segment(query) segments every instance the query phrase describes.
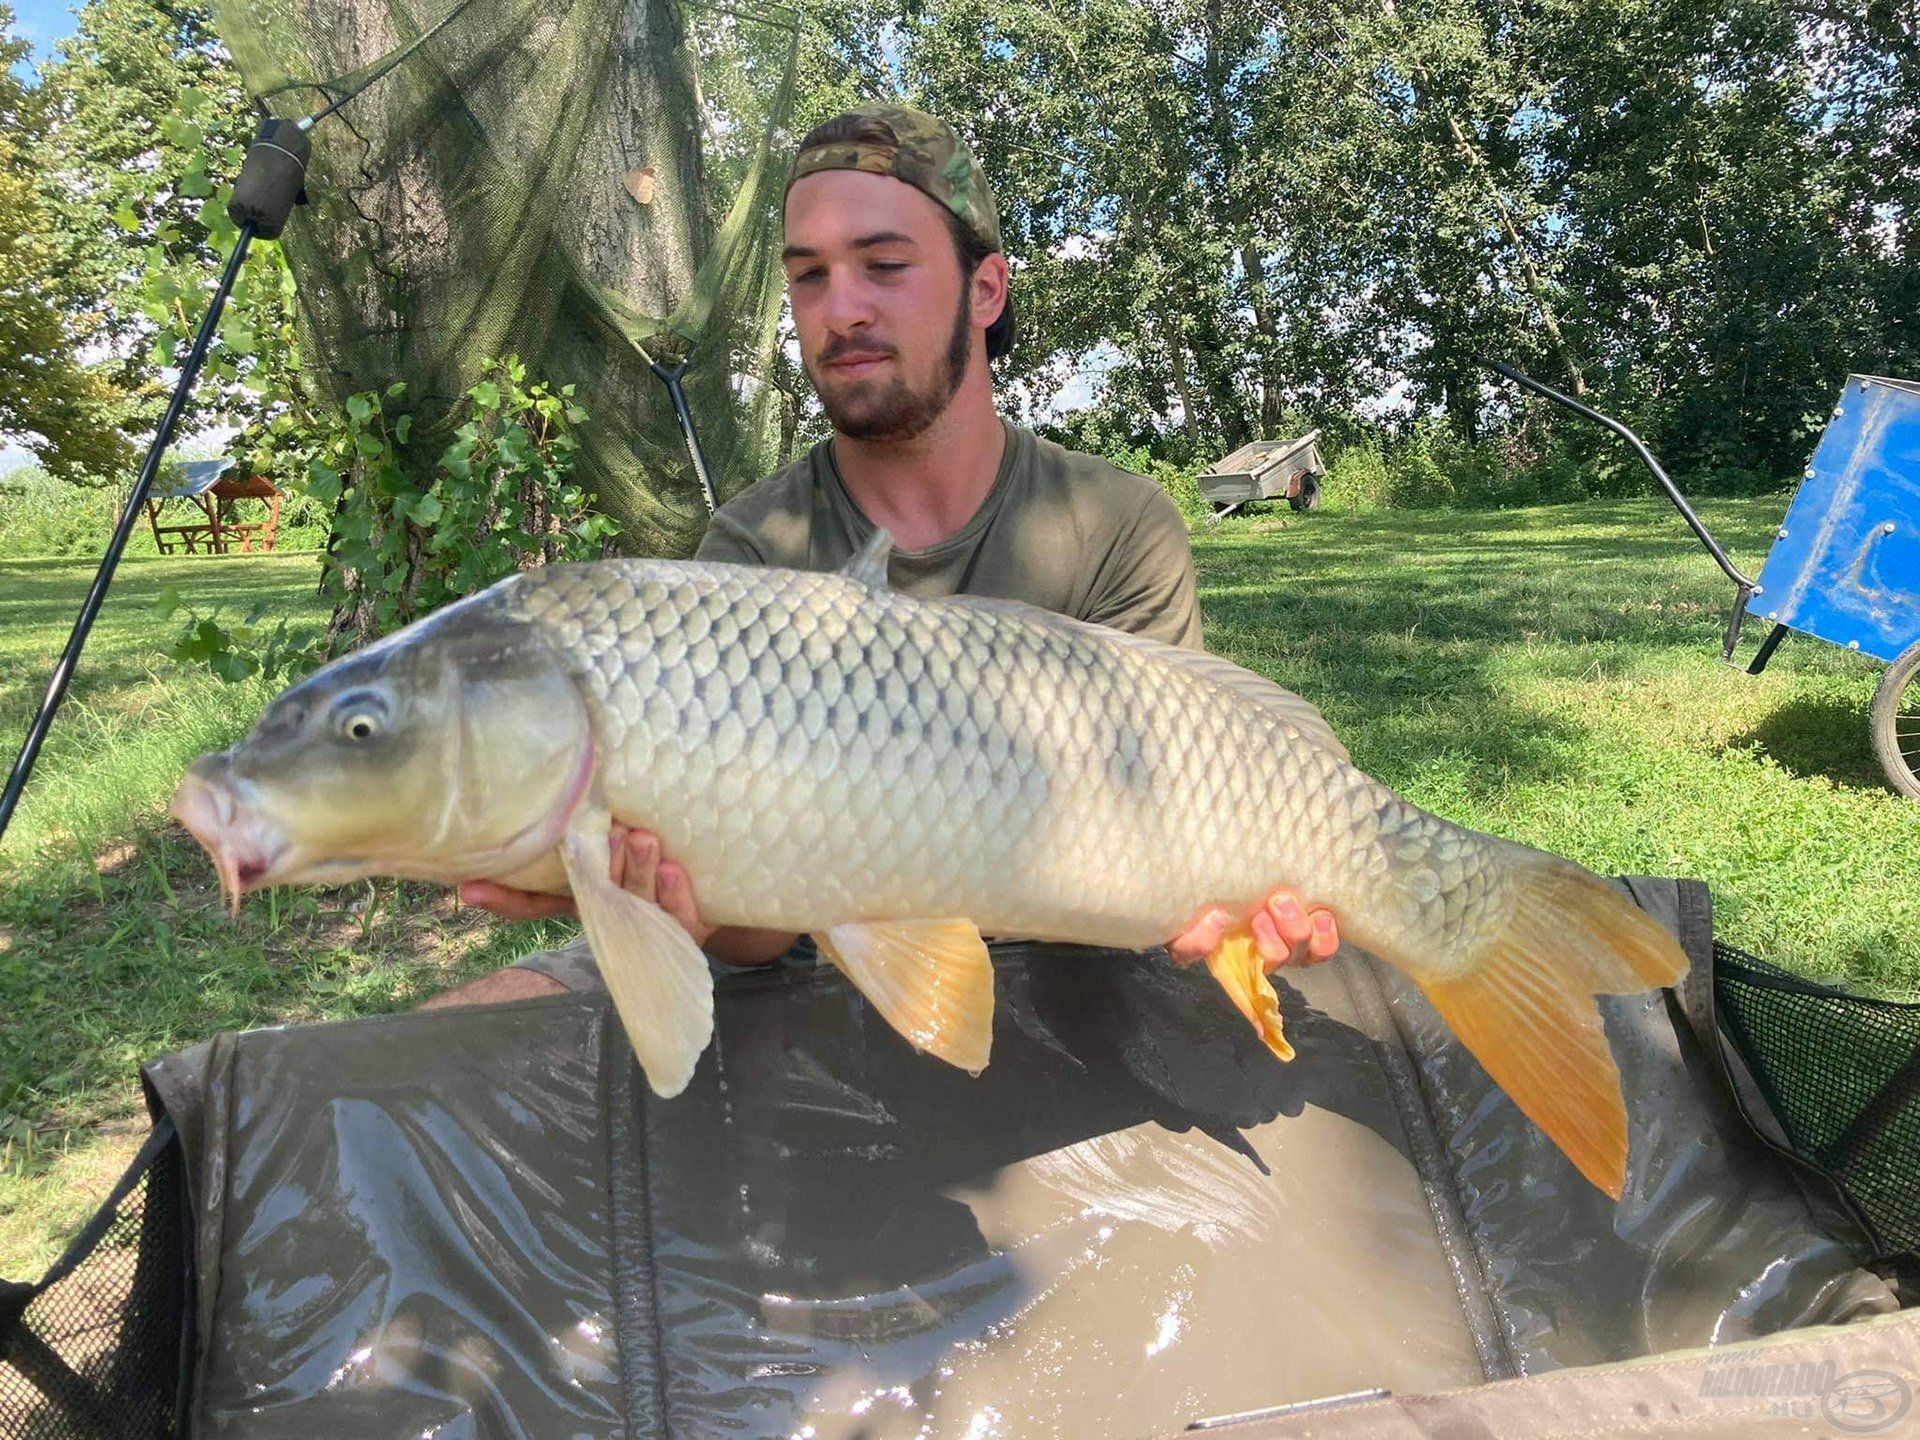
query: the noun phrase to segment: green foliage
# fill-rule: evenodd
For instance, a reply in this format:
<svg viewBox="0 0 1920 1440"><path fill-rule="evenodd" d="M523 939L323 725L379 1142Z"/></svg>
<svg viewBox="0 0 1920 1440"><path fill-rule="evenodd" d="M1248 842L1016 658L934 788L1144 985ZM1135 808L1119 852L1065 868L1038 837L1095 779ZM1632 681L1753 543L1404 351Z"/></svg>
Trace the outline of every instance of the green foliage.
<svg viewBox="0 0 1920 1440"><path fill-rule="evenodd" d="M225 189L251 125L246 101L212 32L210 10L196 0L87 0L78 10L76 29L42 68L38 90L50 118L37 169L45 216L49 279L59 295L73 342L69 354L96 353L103 357L85 366L99 388L88 406L95 419L136 437L152 431L171 385L162 372L179 348L179 336L197 326L232 232L224 212ZM209 421L245 421L258 402L218 360L184 418L186 434ZM88 468L95 480L121 480L125 462ZM237 315L222 331L229 343L249 328ZM273 265L272 246L248 272ZM243 293L234 308L245 313L252 299Z"/></svg>
<svg viewBox="0 0 1920 1440"><path fill-rule="evenodd" d="M24 466L0 476L0 557L49 556L76 556L103 552L118 510L111 495L99 490L78 490L68 481L56 478L40 466ZM129 553L153 553L152 539L142 526L130 539Z"/></svg>
<svg viewBox="0 0 1920 1440"><path fill-rule="evenodd" d="M1210 508L1202 498L1196 484L1198 471L1193 465L1179 465L1157 457L1145 446L1109 448L1105 457L1121 468L1154 480L1166 491L1190 527L1208 519Z"/></svg>
<svg viewBox="0 0 1920 1440"><path fill-rule="evenodd" d="M265 599L255 602L242 621L230 625L220 620L221 605L203 613L184 600L177 589L168 585L155 599L154 610L159 619L181 617L180 629L166 653L171 660L188 665L203 665L225 682L238 683L258 676L269 683L282 684L314 668L324 657L324 628L297 624L282 613L270 628L265 622L271 603Z"/></svg>
<svg viewBox="0 0 1920 1440"><path fill-rule="evenodd" d="M1446 507L1491 509L1638 496L1655 492L1654 479L1624 444L1582 422L1548 412L1542 405L1529 413L1521 425L1475 442L1464 441L1443 417L1431 416L1384 440L1376 433L1363 433L1332 448L1322 492L1326 508L1355 512ZM1698 466L1677 477L1684 487L1697 495L1763 495L1781 490L1783 478L1732 466Z"/></svg>
<svg viewBox="0 0 1920 1440"><path fill-rule="evenodd" d="M243 427L226 448L281 483L291 477L269 435L274 421L284 414L308 419L316 405L305 377L296 329L297 300L294 280L278 242L252 241L221 318L216 341L206 356L195 395L200 420L219 419ZM244 147L226 142L195 119L211 108L203 95L189 93L164 128L169 139L190 155L180 183L184 195L203 197L194 218L205 239L199 247L183 247L178 225L164 223L144 250L139 280L129 292L149 326L143 369L153 375L175 370L190 348L209 307L222 265L212 258L226 255L238 237L227 211L232 181L215 182L208 173L229 176L237 172Z"/></svg>
<svg viewBox="0 0 1920 1440"><path fill-rule="evenodd" d="M486 363L484 376L465 395L466 414L429 468L410 452L412 417L402 409L405 384L349 397L343 417L319 441L308 464L306 493L335 512L324 587L336 609L330 639L361 641L390 631L521 568L563 560L593 558L606 554L614 523L592 510L592 498L574 478L575 430L587 417L566 386L557 391L531 378L518 358Z"/></svg>
<svg viewBox="0 0 1920 1440"><path fill-rule="evenodd" d="M307 456L288 513L325 519L327 540L319 591L333 613L319 636L279 618L271 627L258 607L235 623L222 618L219 607L202 613L168 589L157 600L157 614L181 621L167 652L175 661L204 666L229 683L260 677L283 684L345 648L393 631L506 575L541 563L594 558L608 553L615 526L593 509L593 498L575 478L576 429L587 417L566 386L557 391L531 378L520 360L487 361L484 376L466 393L450 441L433 456L420 453L403 383L353 396L322 426L283 412L267 425L263 448L268 464L284 471L289 454Z"/></svg>
<svg viewBox="0 0 1920 1440"><path fill-rule="evenodd" d="M1365 512L1381 508L1389 503L1390 479L1378 438L1369 436L1348 443L1332 451L1322 483L1322 508L1330 511Z"/></svg>
<svg viewBox="0 0 1920 1440"><path fill-rule="evenodd" d="M1430 417L1413 427L1409 435L1387 452L1385 503L1396 508L1459 506L1485 508L1536 502L1541 499L1527 474L1510 469L1499 445L1491 442L1463 443L1443 418Z"/></svg>
<svg viewBox="0 0 1920 1440"><path fill-rule="evenodd" d="M40 174L46 163L50 111L44 95L23 85L13 70L30 51L26 43L11 34L15 12L0 3L0 435L29 436L44 467L66 479L122 463L127 447L111 420L111 387L75 359L80 337L63 307L59 288L49 273L55 261L48 209L40 190Z"/></svg>

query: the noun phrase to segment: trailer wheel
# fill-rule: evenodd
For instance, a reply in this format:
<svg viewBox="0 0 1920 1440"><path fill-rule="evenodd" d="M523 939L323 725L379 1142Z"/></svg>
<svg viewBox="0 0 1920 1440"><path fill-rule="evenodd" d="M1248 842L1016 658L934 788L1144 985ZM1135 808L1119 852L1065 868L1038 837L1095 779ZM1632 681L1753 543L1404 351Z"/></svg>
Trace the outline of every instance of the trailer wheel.
<svg viewBox="0 0 1920 1440"><path fill-rule="evenodd" d="M1879 683L1870 711L1870 729L1874 747L1889 780L1897 792L1920 800L1920 643L1916 643L1893 662Z"/></svg>
<svg viewBox="0 0 1920 1440"><path fill-rule="evenodd" d="M1308 512L1318 508L1321 498L1320 479L1317 475L1305 474L1300 477L1297 492L1288 499L1289 506L1296 512Z"/></svg>

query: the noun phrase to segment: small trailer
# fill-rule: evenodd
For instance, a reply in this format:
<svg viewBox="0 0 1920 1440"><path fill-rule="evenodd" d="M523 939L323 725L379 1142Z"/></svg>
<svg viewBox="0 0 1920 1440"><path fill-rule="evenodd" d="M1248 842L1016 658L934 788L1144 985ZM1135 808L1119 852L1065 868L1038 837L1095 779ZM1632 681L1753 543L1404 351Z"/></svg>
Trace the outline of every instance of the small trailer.
<svg viewBox="0 0 1920 1440"><path fill-rule="evenodd" d="M1317 429L1295 439L1250 441L1197 477L1201 498L1212 508L1211 524L1241 506L1255 501L1284 498L1295 511L1304 512L1318 508L1321 482L1326 469L1317 445L1321 432Z"/></svg>

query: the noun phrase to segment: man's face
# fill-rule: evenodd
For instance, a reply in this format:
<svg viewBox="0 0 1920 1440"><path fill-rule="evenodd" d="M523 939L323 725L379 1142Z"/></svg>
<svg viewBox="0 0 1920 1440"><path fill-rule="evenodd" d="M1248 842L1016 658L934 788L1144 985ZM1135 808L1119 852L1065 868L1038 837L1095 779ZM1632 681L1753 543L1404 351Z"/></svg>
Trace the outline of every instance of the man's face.
<svg viewBox="0 0 1920 1440"><path fill-rule="evenodd" d="M855 439L903 441L923 431L944 412L965 376L974 343L967 284L944 213L931 198L892 176L834 169L808 175L793 185L786 198L784 266L803 365L836 431Z"/></svg>

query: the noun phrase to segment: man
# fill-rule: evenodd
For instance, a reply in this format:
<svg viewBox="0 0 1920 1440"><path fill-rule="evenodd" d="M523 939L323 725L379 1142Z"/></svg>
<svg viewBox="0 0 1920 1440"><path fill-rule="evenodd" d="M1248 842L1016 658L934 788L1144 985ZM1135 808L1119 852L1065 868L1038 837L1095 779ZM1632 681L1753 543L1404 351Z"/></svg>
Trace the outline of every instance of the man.
<svg viewBox="0 0 1920 1440"><path fill-rule="evenodd" d="M1191 549L1175 506L1157 485L1093 457L1068 451L998 417L987 364L1011 346L1013 317L995 207L980 166L945 123L902 105L870 104L820 125L802 140L786 191L783 263L801 359L834 431L830 439L721 507L699 549L698 559L827 571L845 565L878 526L891 532L890 584L923 599L963 593L1010 598L1170 643L1201 648ZM628 890L667 909L715 959L741 965L771 962L799 938L788 933L705 924L690 877L647 832L616 826L612 877ZM1251 922L1266 967L1326 959L1339 945L1332 916L1281 892ZM593 984L591 959L578 947L540 957L437 997L433 1004L484 1003ZM572 902L475 881L461 888L462 898L512 919L572 913ZM1178 961L1191 962L1212 952L1231 920L1224 911L1210 911L1168 946Z"/></svg>

